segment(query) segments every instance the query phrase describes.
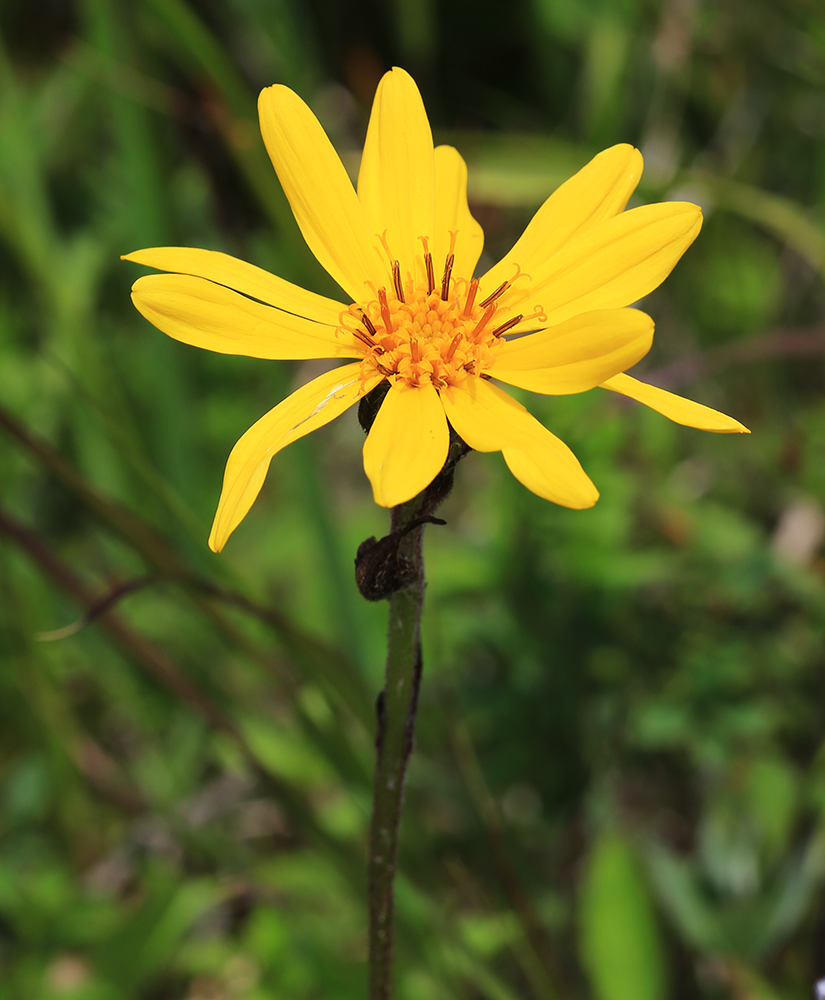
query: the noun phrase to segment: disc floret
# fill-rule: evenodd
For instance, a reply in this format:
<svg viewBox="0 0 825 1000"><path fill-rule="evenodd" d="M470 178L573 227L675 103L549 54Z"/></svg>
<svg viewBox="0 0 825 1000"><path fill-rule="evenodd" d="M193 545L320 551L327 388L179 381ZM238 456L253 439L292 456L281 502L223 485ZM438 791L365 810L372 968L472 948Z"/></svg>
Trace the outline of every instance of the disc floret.
<svg viewBox="0 0 825 1000"><path fill-rule="evenodd" d="M357 338L364 347L361 378L365 384L379 374L392 381L418 387L431 384L439 391L462 383L468 376L489 377L502 336L522 319L521 314L499 323L500 298L512 282L506 282L483 302L477 302L478 281L452 277L455 233L439 284L435 279L432 258L424 238L424 277L417 283L409 273L402 282L399 262L390 257L393 282L387 287L374 288L370 299L350 307L342 317L341 329Z"/></svg>

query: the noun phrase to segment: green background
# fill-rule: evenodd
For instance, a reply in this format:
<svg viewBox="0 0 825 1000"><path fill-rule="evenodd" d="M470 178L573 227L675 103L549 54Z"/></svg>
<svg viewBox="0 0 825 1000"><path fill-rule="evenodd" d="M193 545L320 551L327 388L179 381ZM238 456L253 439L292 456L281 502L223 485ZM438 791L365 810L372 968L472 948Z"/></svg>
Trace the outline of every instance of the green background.
<svg viewBox="0 0 825 1000"><path fill-rule="evenodd" d="M140 246L179 245L221 249L326 294L335 290L303 245L258 136L254 97L263 86L282 81L307 99L354 170L376 81L394 63L415 74L439 141L453 142L469 162L471 203L488 236L483 267L508 250L541 200L599 149L624 140L642 148L647 169L633 204L676 197L701 203L706 226L666 284L643 303L658 325L655 346L637 373L738 417L754 430L750 437L703 435L598 390L571 398L531 397L530 409L573 448L603 495L591 512L550 506L519 486L497 455L470 455L460 466L443 527L428 528L424 682L401 848L398 894L398 993L400 1000L617 1000L805 998L825 967L825 563L820 552L825 528L825 9L818 0L478 0L311 0L2 0L0 14L0 992L1 1000L360 1000L365 994L365 852L376 694L381 684L386 607L361 601L351 571L357 544L388 529L360 467L361 432L352 413L278 455L260 499L219 557L205 547L227 453L243 431L316 368L208 354L167 340L131 308L128 288L141 269L117 259ZM74 623L106 593L120 597L107 615L63 638L42 635Z"/></svg>

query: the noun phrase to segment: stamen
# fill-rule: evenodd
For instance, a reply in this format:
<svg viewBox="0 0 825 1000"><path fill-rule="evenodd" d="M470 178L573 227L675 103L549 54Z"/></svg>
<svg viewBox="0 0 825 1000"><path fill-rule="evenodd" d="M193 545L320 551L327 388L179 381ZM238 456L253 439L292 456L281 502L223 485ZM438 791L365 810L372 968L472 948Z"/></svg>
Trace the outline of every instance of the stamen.
<svg viewBox="0 0 825 1000"><path fill-rule="evenodd" d="M392 264L393 283L397 299L401 302L405 301L402 284L400 265L397 259Z"/></svg>
<svg viewBox="0 0 825 1000"><path fill-rule="evenodd" d="M475 340L489 322L496 310L495 304L491 303L486 309L481 319L470 335L470 339Z"/></svg>
<svg viewBox="0 0 825 1000"><path fill-rule="evenodd" d="M481 308L485 308L504 293L510 285L510 281L505 281L490 295L480 303Z"/></svg>
<svg viewBox="0 0 825 1000"><path fill-rule="evenodd" d="M507 331L517 325L523 318L523 314L520 314L500 326L492 331L492 335L495 337L500 337Z"/></svg>
<svg viewBox="0 0 825 1000"><path fill-rule="evenodd" d="M361 316L361 320L371 336L375 336L377 334L377 330L369 317L365 312Z"/></svg>
<svg viewBox="0 0 825 1000"><path fill-rule="evenodd" d="M449 296L449 285L451 274L455 259L455 245L458 231L449 231L451 237L450 246L446 260L445 267L442 279L441 298L443 301L447 301Z"/></svg>
<svg viewBox="0 0 825 1000"><path fill-rule="evenodd" d="M451 274L454 263L454 254L450 253L447 257L443 274L441 289L441 299L447 301L449 294L449 286Z"/></svg>
<svg viewBox="0 0 825 1000"><path fill-rule="evenodd" d="M434 291L435 287L435 282L432 256L429 250L427 236L419 236L418 239L422 240L423 248L424 258L428 287L428 295Z"/></svg>
<svg viewBox="0 0 825 1000"><path fill-rule="evenodd" d="M383 287L378 290L378 296L381 314L384 321L386 331L389 333L395 332L392 323L392 318L388 303L386 290Z"/></svg>
<svg viewBox="0 0 825 1000"><path fill-rule="evenodd" d="M356 338L372 350L380 354L384 354L384 350L371 339L368 334L363 331L357 329L352 331L351 331L354 337Z"/></svg>
<svg viewBox="0 0 825 1000"><path fill-rule="evenodd" d="M471 316L474 305L479 283L478 279L473 279L470 284L468 294L461 314L461 318L467 319Z"/></svg>
<svg viewBox="0 0 825 1000"><path fill-rule="evenodd" d="M453 339L446 353L443 357L443 361L449 362L452 358L460 343L463 338L462 333L458 333Z"/></svg>

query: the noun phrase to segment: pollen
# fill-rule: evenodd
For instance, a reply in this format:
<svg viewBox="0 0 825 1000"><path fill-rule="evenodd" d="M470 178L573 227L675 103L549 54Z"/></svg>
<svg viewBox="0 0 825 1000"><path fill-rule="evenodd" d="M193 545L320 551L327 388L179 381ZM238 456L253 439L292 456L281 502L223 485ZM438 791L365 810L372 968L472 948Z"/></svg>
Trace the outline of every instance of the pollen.
<svg viewBox="0 0 825 1000"><path fill-rule="evenodd" d="M476 302L479 281L453 277L455 233L452 238L440 283L435 280L433 263L426 239L422 237L425 280L416 285L408 272L406 282L402 282L399 262L389 254L392 280L386 287L372 288L373 297L349 308L341 317L341 330L355 337L364 350L361 373L364 384L379 374L392 381L418 387L430 384L439 389L459 385L471 375L485 377L494 364L497 349L503 342L502 335L521 322L522 315L512 316L501 306L509 281L481 303ZM384 248L389 251L383 236Z"/></svg>

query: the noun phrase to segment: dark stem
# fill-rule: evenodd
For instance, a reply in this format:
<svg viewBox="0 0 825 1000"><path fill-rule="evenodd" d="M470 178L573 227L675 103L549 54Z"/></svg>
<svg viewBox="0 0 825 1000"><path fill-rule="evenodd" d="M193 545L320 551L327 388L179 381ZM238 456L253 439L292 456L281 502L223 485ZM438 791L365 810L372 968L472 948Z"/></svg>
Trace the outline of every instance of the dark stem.
<svg viewBox="0 0 825 1000"><path fill-rule="evenodd" d="M392 534L399 540L399 555L410 568L410 583L390 596L388 644L385 684L378 701L378 721L372 819L370 831L368 871L369 917L369 1000L390 1000L392 993L393 911L393 888L407 765L413 748L415 719L422 670L420 623L424 593L424 576L422 542L424 524L419 521L410 531L404 531L419 515L422 501L419 497L394 509L392 516Z"/></svg>

